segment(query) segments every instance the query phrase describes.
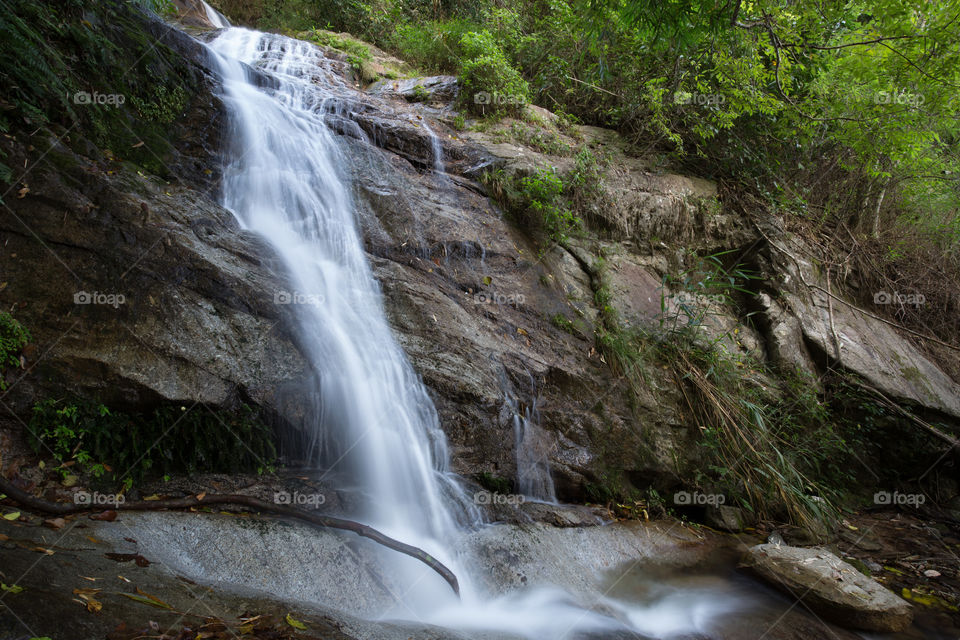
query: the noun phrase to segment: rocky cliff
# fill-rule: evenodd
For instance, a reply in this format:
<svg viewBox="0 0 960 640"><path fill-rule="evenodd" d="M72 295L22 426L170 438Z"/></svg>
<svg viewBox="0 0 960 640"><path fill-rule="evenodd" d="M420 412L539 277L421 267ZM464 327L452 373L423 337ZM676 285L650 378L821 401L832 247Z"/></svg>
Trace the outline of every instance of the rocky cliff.
<svg viewBox="0 0 960 640"><path fill-rule="evenodd" d="M467 475L512 479L517 475L513 420L516 411L535 408L539 419L537 446L549 460L562 500L620 496L652 485L666 491L694 484L688 470L701 455L697 425L684 404L684 387L668 369L650 362L639 385L598 348L597 336L612 308L623 327L656 330L665 318L690 318L690 307L706 309L701 335L741 362L805 370L817 380L837 371L852 373L882 395L933 422L955 425L960 416L960 388L910 340L885 321L846 302L839 283L820 271L814 250L775 219L757 219L726 207L713 182L660 170L613 132L587 127L559 127L551 114L533 109L527 119L472 130L455 119L455 78L385 80L365 87L344 54L330 50L330 62L354 88L336 100L326 118L350 157L355 199L367 249L397 338L431 391L452 446L454 470ZM275 304L275 294L290 289L268 248L216 203L224 118L205 52L191 37L155 21L149 27L198 79L198 88L168 132L173 149L160 158L170 172L164 181L123 160L124 149L82 148L65 140L12 136L2 143L19 178L0 211L2 244L0 300L34 335L21 370L7 372L6 419L17 429L39 397L73 394L135 411L167 403L216 409L252 403L282 432L300 430L298 400L309 381L286 306ZM544 165L568 170L579 147L606 158L601 195L585 218L586 228L561 242L546 241L501 207L488 177L523 178ZM755 274L736 295L724 299L683 288L673 275L690 272L701 257L726 251ZM767 373L758 375L763 385L780 384Z"/></svg>

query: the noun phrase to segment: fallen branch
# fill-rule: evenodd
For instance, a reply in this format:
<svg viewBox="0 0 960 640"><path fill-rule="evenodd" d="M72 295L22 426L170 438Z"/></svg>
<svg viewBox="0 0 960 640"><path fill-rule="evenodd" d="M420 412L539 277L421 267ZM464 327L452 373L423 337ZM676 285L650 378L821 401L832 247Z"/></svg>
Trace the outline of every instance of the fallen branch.
<svg viewBox="0 0 960 640"><path fill-rule="evenodd" d="M162 500L127 502L109 507L117 511L154 511L172 509L185 509L215 505L233 504L300 520L321 527L351 531L389 548L419 560L438 573L450 586L459 598L459 587L457 578L446 566L421 549L394 539L369 526L350 520L308 512L292 507L269 503L251 496L241 495L207 494L201 499L194 496ZM0 492L27 509L55 515L70 515L103 510L92 505L53 502L38 498L17 487L0 475Z"/></svg>

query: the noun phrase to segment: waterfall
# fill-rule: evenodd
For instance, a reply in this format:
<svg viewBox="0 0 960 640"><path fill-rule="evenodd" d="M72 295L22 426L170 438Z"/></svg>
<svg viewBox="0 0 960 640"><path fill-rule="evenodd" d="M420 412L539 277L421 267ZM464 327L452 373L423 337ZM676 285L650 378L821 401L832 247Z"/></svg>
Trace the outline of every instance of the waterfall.
<svg viewBox="0 0 960 640"><path fill-rule="evenodd" d="M391 536L424 549L452 569L460 580L463 602L457 601L446 583L430 569L401 554L386 554L392 564L383 573L402 576L403 590L396 595L397 607L384 615L468 630L473 629L552 640L608 629L625 629L630 616L617 602L601 597L588 605L618 614L612 617L577 604L573 596L558 587L539 587L492 597L472 580L473 570L484 560L456 553L475 507L449 469L447 444L434 405L387 325L380 289L365 254L349 188L348 163L324 118L331 113L345 111L347 100L356 94L315 46L283 36L225 27L209 45L221 74L229 140L224 166L222 201L244 228L265 237L281 258L292 291L263 292L278 304L290 304L299 325L301 350L316 374L315 411L306 419L311 436L306 452L318 468L334 470L356 483L364 496L360 512L352 515ZM535 414L518 417L519 445L534 430ZM442 173L442 148L434 134L434 159ZM552 488L543 484L538 497L552 500ZM549 471L535 463L542 484L549 480Z"/></svg>
<svg viewBox="0 0 960 640"><path fill-rule="evenodd" d="M365 497L363 512L357 516L397 538L411 540L443 559L443 544L457 529L451 505L467 509L467 499L446 467L448 458L446 442L433 403L388 328L378 285L366 260L342 168L347 166L323 117L336 103L335 94L343 89L343 81L325 67L328 63L314 46L288 38L240 29L226 29L210 46L219 62L229 123L230 154L224 168L223 205L233 212L243 226L264 236L283 259L293 291L266 292L275 302L293 305L301 327L303 351L318 373L315 416L311 416L314 463L354 478ZM263 90L251 82L248 64L256 67L277 81L273 90ZM327 85L324 92L314 84L321 76Z"/></svg>

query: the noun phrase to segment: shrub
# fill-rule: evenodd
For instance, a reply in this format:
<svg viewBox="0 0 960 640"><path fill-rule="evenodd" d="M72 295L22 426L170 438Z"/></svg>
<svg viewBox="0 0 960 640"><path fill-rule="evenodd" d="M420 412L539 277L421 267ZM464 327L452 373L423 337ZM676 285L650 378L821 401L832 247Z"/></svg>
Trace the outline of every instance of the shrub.
<svg viewBox="0 0 960 640"><path fill-rule="evenodd" d="M433 71L455 73L459 68L462 55L460 42L463 36L474 28L474 24L461 20L451 20L442 22L428 22L422 25L412 24L403 24L398 26L390 44L400 57L413 65Z"/></svg>
<svg viewBox="0 0 960 640"><path fill-rule="evenodd" d="M569 207L567 200L563 197L564 187L563 181L553 168L537 169L533 175L523 178L520 183L522 194L527 201L529 210L534 213L553 242L557 243L566 242L569 234L581 226L581 222Z"/></svg>
<svg viewBox="0 0 960 640"><path fill-rule="evenodd" d="M63 474L70 466L98 477L112 472L112 479L127 485L146 476L180 472L222 472L263 471L273 464L276 456L272 431L259 420L255 410L244 404L235 412L198 406L190 410L180 406L162 406L149 413L127 413L112 411L102 404L48 399L36 404L29 424L31 445L36 452L51 452Z"/></svg>
<svg viewBox="0 0 960 640"><path fill-rule="evenodd" d="M513 67L488 30L464 33L460 40L460 49L465 61L461 64L459 77L461 105L476 114L482 115L508 112L518 114L529 100L529 87L518 70Z"/></svg>
<svg viewBox="0 0 960 640"><path fill-rule="evenodd" d="M20 362L19 357L21 351L31 340L29 332L15 319L8 313L0 311L0 370L7 366L19 366ZM0 388L2 388L2 381L0 381Z"/></svg>

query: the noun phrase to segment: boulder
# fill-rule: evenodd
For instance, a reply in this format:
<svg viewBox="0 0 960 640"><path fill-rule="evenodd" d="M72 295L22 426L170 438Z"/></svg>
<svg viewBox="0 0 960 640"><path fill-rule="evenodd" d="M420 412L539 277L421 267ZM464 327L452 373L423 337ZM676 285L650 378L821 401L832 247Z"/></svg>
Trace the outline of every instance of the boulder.
<svg viewBox="0 0 960 640"><path fill-rule="evenodd" d="M746 553L742 566L792 597L801 601L813 612L847 627L871 631L888 632L903 631L910 626L913 616L912 607L873 579L866 576L834 554L822 548L803 548L772 544L761 544L753 547Z"/></svg>
<svg viewBox="0 0 960 640"><path fill-rule="evenodd" d="M776 359L806 367L810 355L815 360L837 362L845 369L859 375L870 385L893 399L933 410L953 418L960 418L960 386L889 324L849 304L828 297L826 280L815 265L805 257L811 251L799 238L784 236L777 239L771 248L772 270L781 281L783 292L775 302L768 297L761 300L771 328L772 353ZM889 293L877 292L877 304L884 304Z"/></svg>
<svg viewBox="0 0 960 640"><path fill-rule="evenodd" d="M706 510L705 515L706 523L717 529L735 533L742 531L747 524L747 519L742 509L727 505L720 505L716 506L709 506Z"/></svg>

